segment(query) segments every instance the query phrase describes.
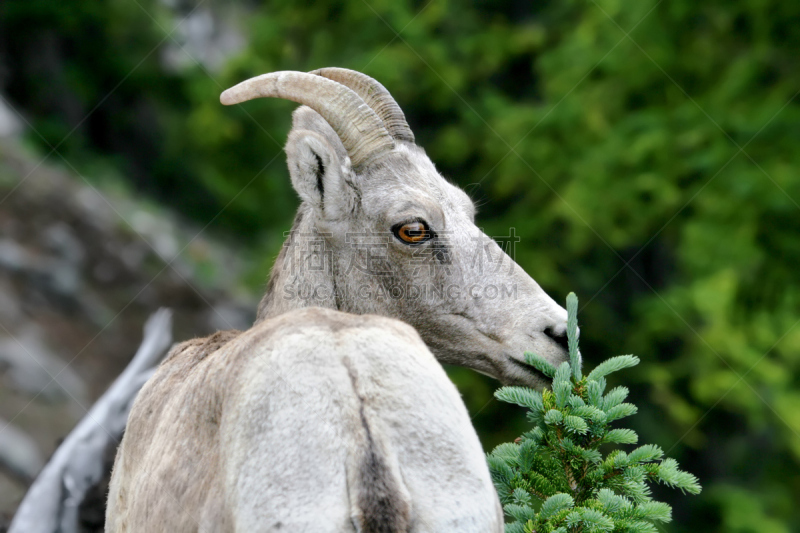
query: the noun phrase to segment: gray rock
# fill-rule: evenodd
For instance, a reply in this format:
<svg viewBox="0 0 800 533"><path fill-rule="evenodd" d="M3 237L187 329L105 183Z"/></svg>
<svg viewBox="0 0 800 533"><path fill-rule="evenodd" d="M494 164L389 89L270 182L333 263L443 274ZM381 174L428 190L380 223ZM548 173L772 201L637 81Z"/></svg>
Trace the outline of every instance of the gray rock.
<svg viewBox="0 0 800 533"><path fill-rule="evenodd" d="M81 241L75 234L74 229L62 221L51 225L44 231L43 236L44 243L53 254L65 261L78 267L83 264L86 255L84 247Z"/></svg>
<svg viewBox="0 0 800 533"><path fill-rule="evenodd" d="M145 337L136 354L126 369L114 382L58 448L29 489L19 508L9 529L9 533L49 533L56 531L67 533L76 533L81 530L78 519L79 507L89 489L100 481L104 473L103 455L109 444L118 442L123 432L132 403L139 389L152 374L172 341L171 328L171 311L162 308L150 318L145 326Z"/></svg>
<svg viewBox="0 0 800 533"><path fill-rule="evenodd" d="M11 137L16 136L24 130L24 126L22 121L14 110L9 105L4 97L0 97L0 137Z"/></svg>
<svg viewBox="0 0 800 533"><path fill-rule="evenodd" d="M57 402L68 400L84 404L87 400L87 389L82 379L63 361L48 348L43 340L44 334L37 326L28 323L18 332L9 335L10 332L0 330L4 335L0 337L0 365L6 368L4 376L8 386L32 396L39 395L47 400Z"/></svg>
<svg viewBox="0 0 800 533"><path fill-rule="evenodd" d="M0 239L0 267L13 272L23 271L31 268L33 264L33 260L25 249L16 242L10 239Z"/></svg>
<svg viewBox="0 0 800 533"><path fill-rule="evenodd" d="M22 308L17 298L16 292L10 284L4 279L0 279L0 322L7 327L11 327L19 321L22 316Z"/></svg>
<svg viewBox="0 0 800 533"><path fill-rule="evenodd" d="M28 484L38 475L44 465L43 456L35 440L26 433L4 419L0 419L0 465L15 477Z"/></svg>

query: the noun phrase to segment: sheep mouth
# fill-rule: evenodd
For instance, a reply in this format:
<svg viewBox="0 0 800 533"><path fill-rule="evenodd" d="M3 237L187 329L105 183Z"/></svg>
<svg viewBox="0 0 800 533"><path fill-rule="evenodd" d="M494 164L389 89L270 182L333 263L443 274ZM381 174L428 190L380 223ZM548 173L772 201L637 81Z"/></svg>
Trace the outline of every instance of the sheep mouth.
<svg viewBox="0 0 800 533"><path fill-rule="evenodd" d="M513 358L508 358L512 365L524 371L525 373L533 376L544 383L548 383L552 381L549 377L531 365Z"/></svg>

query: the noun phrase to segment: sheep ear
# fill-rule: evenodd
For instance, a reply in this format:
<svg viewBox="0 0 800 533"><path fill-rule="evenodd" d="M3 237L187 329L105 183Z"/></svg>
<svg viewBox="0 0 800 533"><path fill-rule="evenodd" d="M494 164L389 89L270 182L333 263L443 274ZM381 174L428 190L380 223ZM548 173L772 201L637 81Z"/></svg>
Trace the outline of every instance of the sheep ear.
<svg viewBox="0 0 800 533"><path fill-rule="evenodd" d="M355 195L349 180L344 179L349 169L344 168L338 154L326 139L318 133L307 130L295 130L290 133L286 147L287 161L293 187L301 198L319 212L323 218L333 220L352 210Z"/></svg>

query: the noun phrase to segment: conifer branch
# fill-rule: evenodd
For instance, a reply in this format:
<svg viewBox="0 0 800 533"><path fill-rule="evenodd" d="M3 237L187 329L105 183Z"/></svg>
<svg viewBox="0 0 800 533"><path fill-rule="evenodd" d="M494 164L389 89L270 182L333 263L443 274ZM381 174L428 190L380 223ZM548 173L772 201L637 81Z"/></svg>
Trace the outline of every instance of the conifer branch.
<svg viewBox="0 0 800 533"><path fill-rule="evenodd" d="M636 413L636 405L624 402L628 394L627 388L618 386L605 394L607 374L639 364L639 359L631 355L613 357L603 362L585 377L581 374L577 327L577 297L571 292L567 299L569 360L556 367L536 354L525 353L526 361L553 380L552 389L541 393L525 387L503 387L494 394L500 400L529 408L528 419L536 426L514 442L500 445L487 456L493 479L507 515L515 520L506 525L506 533L572 533L593 531L643 533L657 531L654 523L671 521L670 505L652 500L648 483L656 482L693 494L698 494L701 488L696 477L679 469L675 459L663 458L661 447L644 444L628 453L615 449L604 458L597 448L605 444L635 444L639 439L632 429L610 427L611 423Z"/></svg>

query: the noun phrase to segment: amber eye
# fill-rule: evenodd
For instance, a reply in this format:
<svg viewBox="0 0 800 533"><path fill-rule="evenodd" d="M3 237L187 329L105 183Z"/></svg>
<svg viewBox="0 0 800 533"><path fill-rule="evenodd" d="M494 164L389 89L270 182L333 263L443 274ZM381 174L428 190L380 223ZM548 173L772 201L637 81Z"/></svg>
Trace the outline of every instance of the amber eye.
<svg viewBox="0 0 800 533"><path fill-rule="evenodd" d="M410 244L418 244L428 240L431 238L431 232L424 222L415 221L396 226L393 231L397 237L404 242Z"/></svg>

